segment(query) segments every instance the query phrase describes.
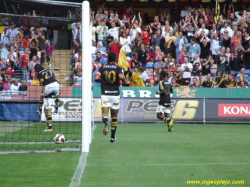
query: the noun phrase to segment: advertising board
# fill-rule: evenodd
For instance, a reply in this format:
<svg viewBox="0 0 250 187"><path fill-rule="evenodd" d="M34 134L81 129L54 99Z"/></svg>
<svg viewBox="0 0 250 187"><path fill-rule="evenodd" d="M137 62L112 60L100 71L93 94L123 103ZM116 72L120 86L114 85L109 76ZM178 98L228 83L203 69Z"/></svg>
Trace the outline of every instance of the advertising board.
<svg viewBox="0 0 250 187"><path fill-rule="evenodd" d="M206 111L205 115L206 121L224 121L228 121L234 123L240 123L245 122L250 123L250 100L248 99L206 99L205 102L205 111Z"/></svg>
<svg viewBox="0 0 250 187"><path fill-rule="evenodd" d="M156 117L156 110L158 103L158 99L137 98L121 98L121 104L120 111L118 117L118 121L129 122L154 122L159 120ZM174 119L178 121L182 121L203 122L203 99L172 99L171 109L171 113ZM60 103L59 107L58 114L53 114L52 117L53 121L60 121L64 122L71 121L81 121L82 110L81 103L81 98L60 98ZM94 98L92 105L93 121L102 121L101 104L101 98ZM43 113L42 117L42 121L45 121L45 116Z"/></svg>
<svg viewBox="0 0 250 187"><path fill-rule="evenodd" d="M39 121L40 118L38 114L36 114L36 112L38 109L38 103L24 102L1 102L0 105L0 120L7 121Z"/></svg>

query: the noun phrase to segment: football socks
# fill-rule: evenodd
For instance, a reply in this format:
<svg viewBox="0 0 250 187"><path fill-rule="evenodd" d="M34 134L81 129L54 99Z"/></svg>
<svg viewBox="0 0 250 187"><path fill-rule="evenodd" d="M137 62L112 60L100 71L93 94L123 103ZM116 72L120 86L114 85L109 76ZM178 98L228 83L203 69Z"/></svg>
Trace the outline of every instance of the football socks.
<svg viewBox="0 0 250 187"><path fill-rule="evenodd" d="M56 97L55 104L56 104L55 108L57 109L59 105L59 99L60 98Z"/></svg>
<svg viewBox="0 0 250 187"><path fill-rule="evenodd" d="M163 120L164 121L168 123L170 122L170 118L164 117Z"/></svg>
<svg viewBox="0 0 250 187"><path fill-rule="evenodd" d="M52 127L52 116L51 115L47 115L47 124L50 130Z"/></svg>
<svg viewBox="0 0 250 187"><path fill-rule="evenodd" d="M39 102L39 108L40 114L42 112L43 100L44 99L40 99Z"/></svg>
<svg viewBox="0 0 250 187"><path fill-rule="evenodd" d="M39 102L39 108L42 108L43 104L43 99L40 99Z"/></svg>
<svg viewBox="0 0 250 187"><path fill-rule="evenodd" d="M115 139L115 135L117 127L117 118L112 118L111 125L111 138Z"/></svg>

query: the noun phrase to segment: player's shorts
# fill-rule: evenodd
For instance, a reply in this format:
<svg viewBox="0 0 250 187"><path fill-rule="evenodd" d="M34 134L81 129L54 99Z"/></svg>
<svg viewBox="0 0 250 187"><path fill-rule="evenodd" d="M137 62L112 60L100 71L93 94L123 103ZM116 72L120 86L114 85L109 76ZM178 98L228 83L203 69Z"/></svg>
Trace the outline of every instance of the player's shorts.
<svg viewBox="0 0 250 187"><path fill-rule="evenodd" d="M157 110L156 108L156 113L168 113L169 115L171 107L169 106L158 105Z"/></svg>
<svg viewBox="0 0 250 187"><path fill-rule="evenodd" d="M113 96L105 95L101 95L101 101L102 107L108 107L112 109L117 110L120 108L120 96Z"/></svg>
<svg viewBox="0 0 250 187"><path fill-rule="evenodd" d="M55 96L59 96L60 94L60 86L58 82L54 82L52 83L51 83L45 86L45 89L42 95L42 96L47 97L52 95Z"/></svg>
<svg viewBox="0 0 250 187"><path fill-rule="evenodd" d="M45 97L44 100L44 107L47 109L51 109L53 105L54 107L55 105L55 98L47 97Z"/></svg>
<svg viewBox="0 0 250 187"><path fill-rule="evenodd" d="M51 55L46 55L47 62L50 62L51 60Z"/></svg>

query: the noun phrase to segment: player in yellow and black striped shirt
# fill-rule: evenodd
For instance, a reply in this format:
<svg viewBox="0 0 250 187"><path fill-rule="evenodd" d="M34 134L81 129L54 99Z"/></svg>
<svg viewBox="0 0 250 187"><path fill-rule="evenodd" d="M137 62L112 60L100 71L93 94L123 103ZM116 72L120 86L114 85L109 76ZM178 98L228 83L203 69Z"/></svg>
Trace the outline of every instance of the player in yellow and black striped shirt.
<svg viewBox="0 0 250 187"><path fill-rule="evenodd" d="M156 92L157 95L160 94L160 99L159 104L156 111L157 115L157 118L166 122L167 122L168 128L168 132L172 132L172 128L174 121L174 120L169 117L171 110L171 94L173 93L173 89L171 83L166 80L167 74L164 70L160 74L159 91Z"/></svg>
<svg viewBox="0 0 250 187"><path fill-rule="evenodd" d="M173 77L171 81L172 88L173 87L180 87L180 86L176 81L176 77Z"/></svg>
<svg viewBox="0 0 250 187"><path fill-rule="evenodd" d="M201 87L209 88L213 88L214 84L213 86L213 80L211 79L211 75L209 72L207 75L207 79L206 79L202 82Z"/></svg>
<svg viewBox="0 0 250 187"><path fill-rule="evenodd" d="M228 77L227 88L236 88L238 84L237 85L237 81L235 79L233 74L229 74Z"/></svg>
<svg viewBox="0 0 250 187"><path fill-rule="evenodd" d="M221 72L219 71L216 72L216 76L214 80L214 82L218 85L221 81L222 79Z"/></svg>
<svg viewBox="0 0 250 187"><path fill-rule="evenodd" d="M228 74L224 74L222 78L222 79L217 86L217 88L227 88L228 80Z"/></svg>

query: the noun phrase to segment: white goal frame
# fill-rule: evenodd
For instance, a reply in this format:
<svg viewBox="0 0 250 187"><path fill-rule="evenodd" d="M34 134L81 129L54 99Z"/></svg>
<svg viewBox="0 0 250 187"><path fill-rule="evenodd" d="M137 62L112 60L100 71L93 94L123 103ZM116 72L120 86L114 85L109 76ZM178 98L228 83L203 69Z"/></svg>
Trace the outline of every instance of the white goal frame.
<svg viewBox="0 0 250 187"><path fill-rule="evenodd" d="M82 152L89 152L89 149L91 141L91 121L92 111L91 107L92 95L92 90L91 86L92 80L92 71L91 73L92 67L91 55L92 37L92 24L90 20L90 5L88 1L83 1L82 6L82 54L83 58L82 67L82 99Z"/></svg>

